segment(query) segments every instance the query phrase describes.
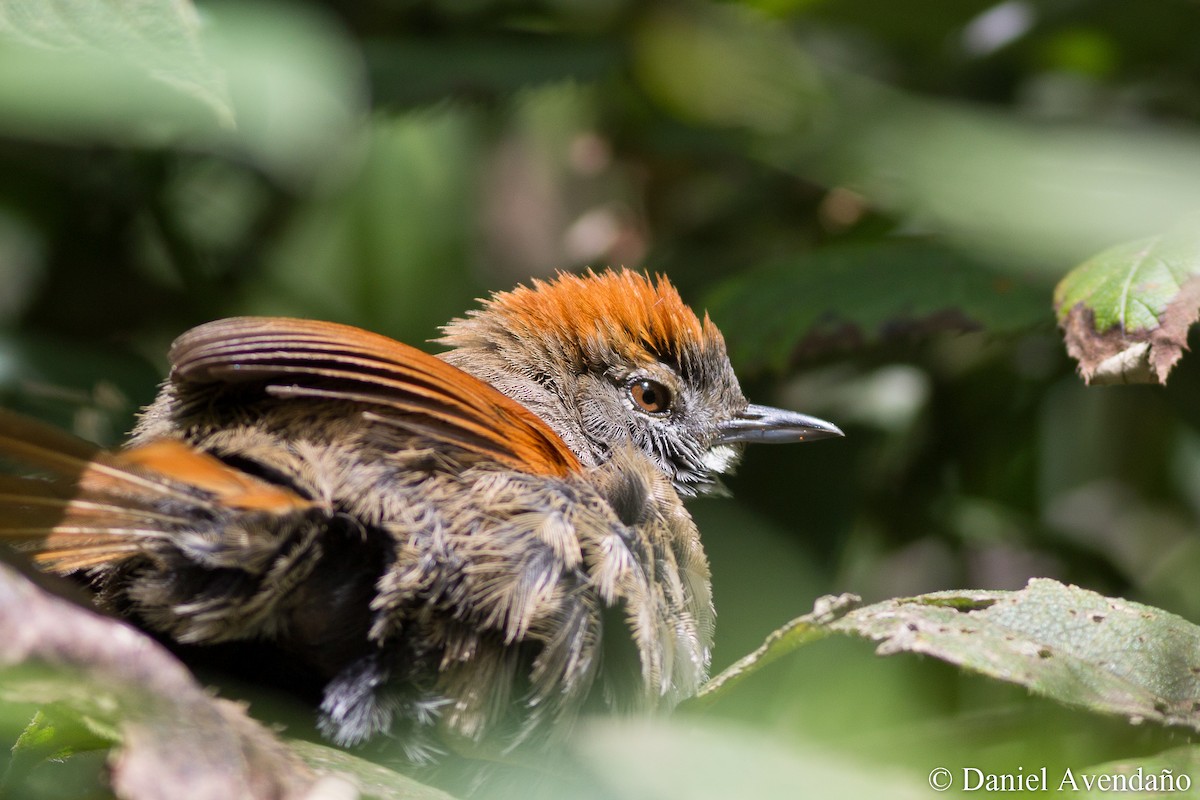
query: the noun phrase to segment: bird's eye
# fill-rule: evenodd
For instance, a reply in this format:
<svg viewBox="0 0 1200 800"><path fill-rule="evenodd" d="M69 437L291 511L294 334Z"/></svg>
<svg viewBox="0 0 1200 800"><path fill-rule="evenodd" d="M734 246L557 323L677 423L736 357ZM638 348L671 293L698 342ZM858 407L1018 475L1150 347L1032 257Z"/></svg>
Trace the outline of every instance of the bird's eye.
<svg viewBox="0 0 1200 800"><path fill-rule="evenodd" d="M638 408L648 413L655 414L662 414L669 411L672 399L670 390L661 383L648 379L639 379L630 384L629 391L631 397Z"/></svg>

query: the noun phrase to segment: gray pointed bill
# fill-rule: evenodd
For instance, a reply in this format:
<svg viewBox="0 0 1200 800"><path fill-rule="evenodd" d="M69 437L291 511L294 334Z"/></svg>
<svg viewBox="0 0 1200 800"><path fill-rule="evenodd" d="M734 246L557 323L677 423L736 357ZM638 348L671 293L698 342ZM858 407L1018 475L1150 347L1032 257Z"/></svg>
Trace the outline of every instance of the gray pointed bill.
<svg viewBox="0 0 1200 800"><path fill-rule="evenodd" d="M750 404L739 416L721 424L716 444L726 444L748 442L777 443L797 443L844 436L840 428L829 422L810 416L787 410L754 404Z"/></svg>

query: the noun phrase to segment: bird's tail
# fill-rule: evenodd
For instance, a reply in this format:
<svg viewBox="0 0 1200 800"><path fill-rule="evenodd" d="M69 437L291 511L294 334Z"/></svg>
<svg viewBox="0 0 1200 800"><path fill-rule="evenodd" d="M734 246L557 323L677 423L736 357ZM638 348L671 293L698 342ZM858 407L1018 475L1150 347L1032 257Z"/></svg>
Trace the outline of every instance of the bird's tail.
<svg viewBox="0 0 1200 800"><path fill-rule="evenodd" d="M285 514L311 507L311 502L290 491L231 467L211 455L196 450L179 440L161 440L119 451L106 451L52 426L6 411L0 413L0 541L30 552L35 562L49 571L64 574L84 569L116 566L133 557L171 547L178 536L215 523L233 513L251 511Z"/></svg>

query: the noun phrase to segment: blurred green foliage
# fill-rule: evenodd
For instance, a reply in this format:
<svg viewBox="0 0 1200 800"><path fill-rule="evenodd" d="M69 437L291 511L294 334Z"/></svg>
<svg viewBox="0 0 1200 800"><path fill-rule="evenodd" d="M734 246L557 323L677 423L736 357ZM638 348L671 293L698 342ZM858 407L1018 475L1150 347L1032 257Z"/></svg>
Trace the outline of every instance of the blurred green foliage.
<svg viewBox="0 0 1200 800"><path fill-rule="evenodd" d="M853 591L870 600L950 588L1013 589L1046 575L1200 619L1200 367L1185 355L1167 387L1084 388L1062 348L1051 303L1054 283L1073 266L1112 245L1165 231L1200 207L1200 72L1195 3L1031 0L748 0L744 3L480 0L134 4L8 0L0 17L0 400L112 444L153 393L170 339L196 322L246 312L343 320L418 343L486 292L558 270L616 264L665 273L724 329L749 397L832 418L848 431L844 442L752 451L731 485L735 498L693 504L711 557L719 619L715 667L727 666L823 593ZM750 726L742 747L769 736L776 748L796 747L781 776L805 774L815 740L868 769L877 795L897 764L918 788L933 766L1087 765L1154 752L1186 736L1093 718L915 657L877 661L862 643L828 642L777 663L709 713ZM585 759L649 754L598 729Z"/></svg>

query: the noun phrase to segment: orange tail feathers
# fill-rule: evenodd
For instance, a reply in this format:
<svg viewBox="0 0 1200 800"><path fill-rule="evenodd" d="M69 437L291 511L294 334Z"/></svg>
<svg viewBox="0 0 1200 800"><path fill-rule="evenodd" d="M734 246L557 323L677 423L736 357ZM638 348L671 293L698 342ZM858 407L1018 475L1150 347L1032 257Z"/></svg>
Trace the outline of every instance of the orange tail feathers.
<svg viewBox="0 0 1200 800"><path fill-rule="evenodd" d="M44 568L63 574L83 569L113 565L151 550L202 519L215 519L232 510L287 513L310 508L314 504L292 492L235 469L179 441L163 440L117 452L108 452L53 427L10 412L0 411L0 459L12 474L0 476L0 540L32 553L33 559Z"/></svg>

